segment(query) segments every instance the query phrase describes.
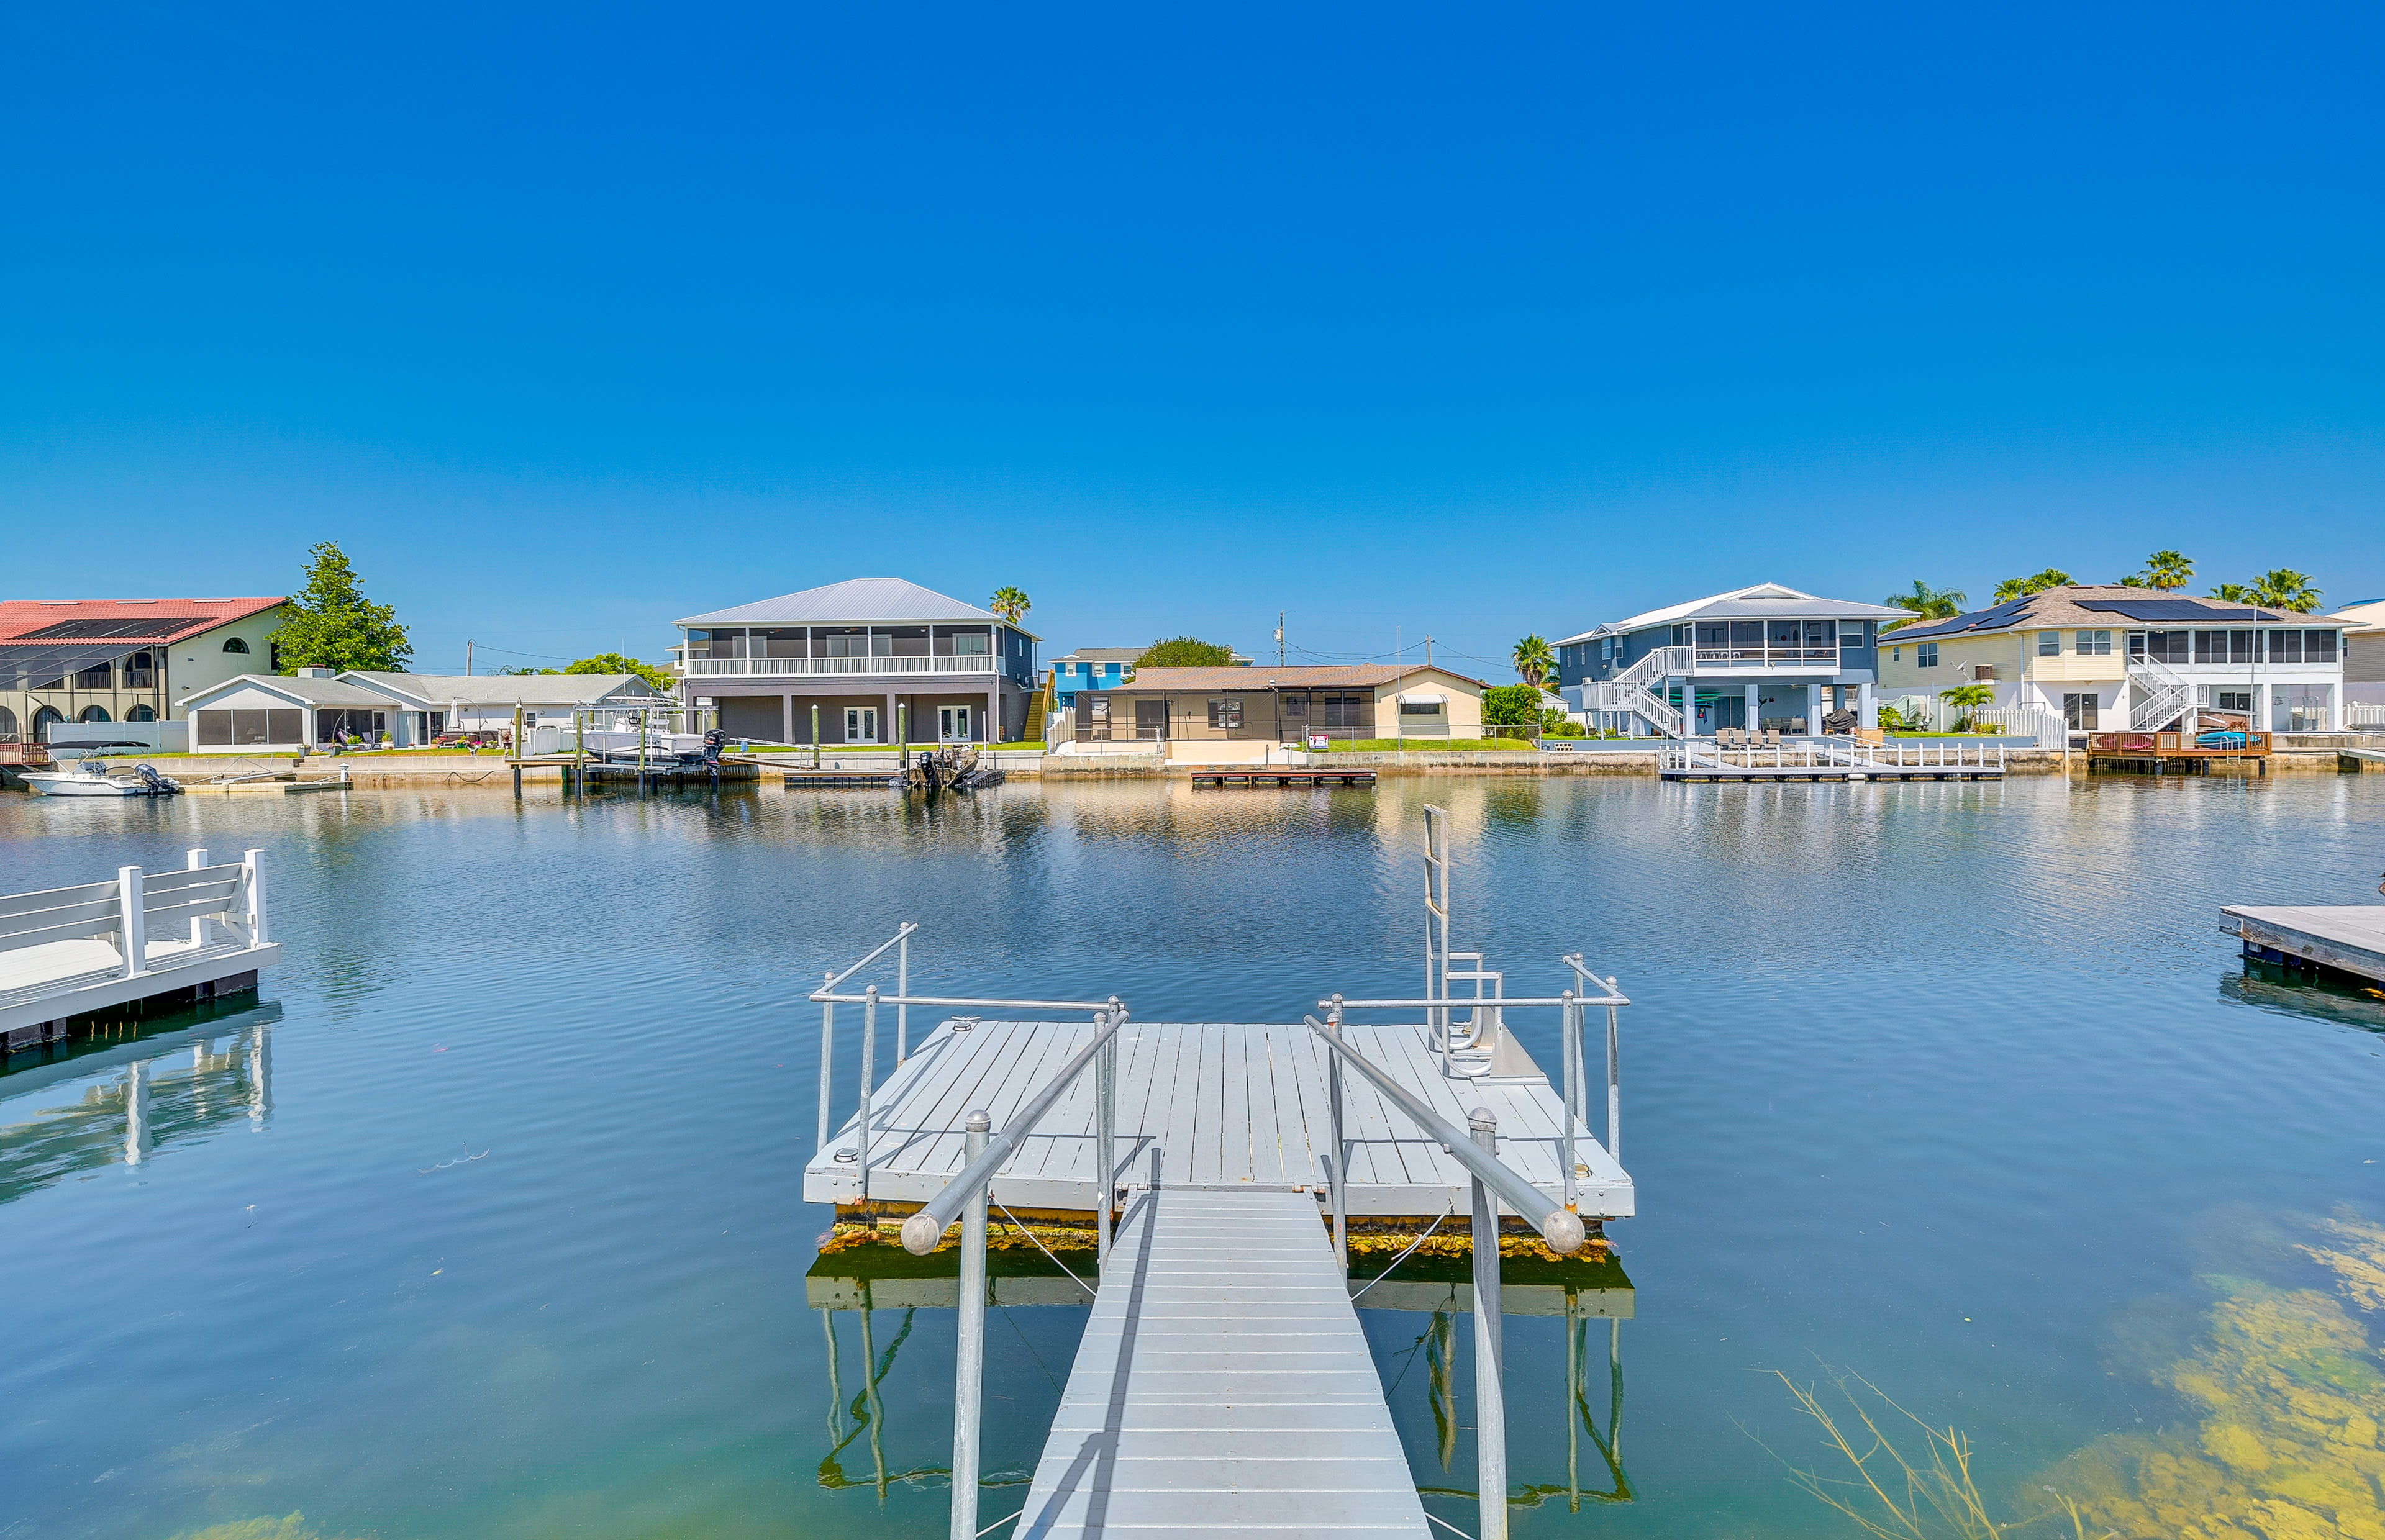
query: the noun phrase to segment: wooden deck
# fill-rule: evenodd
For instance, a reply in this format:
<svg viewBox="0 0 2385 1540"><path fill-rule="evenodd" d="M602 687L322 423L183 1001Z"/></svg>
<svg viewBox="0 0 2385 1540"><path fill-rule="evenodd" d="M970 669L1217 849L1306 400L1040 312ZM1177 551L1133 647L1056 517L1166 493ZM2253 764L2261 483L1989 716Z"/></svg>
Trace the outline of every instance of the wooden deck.
<svg viewBox="0 0 2385 1540"><path fill-rule="evenodd" d="M1319 1159L1330 1140L1324 1049L1305 1025L1130 1023L1120 1032L1117 1128L1120 1183L1158 1183L1163 1187L1325 1192L1329 1176ZM903 1206L926 1202L962 1167L962 1120L974 1108L988 1111L997 1130L1093 1037L1088 1023L944 1022L873 1093L870 1201ZM1446 1079L1421 1024L1344 1026L1345 1041L1461 1128L1471 1108L1488 1106L1497 1117L1502 1158L1555 1200L1562 1198L1560 1094L1518 1049L1510 1062L1519 1072L1495 1081ZM1468 1210L1471 1176L1355 1074L1345 1077L1345 1136L1352 1143L1348 1202L1353 1216L1426 1218ZM994 1198L1015 1210L1091 1215L1097 1201L1094 1075L1080 1075L993 1186ZM1636 1211L1632 1180L1577 1120L1578 1211L1586 1218L1625 1218ZM858 1157L851 1117L805 1167L805 1200L852 1206L863 1199Z"/></svg>
<svg viewBox="0 0 2385 1540"><path fill-rule="evenodd" d="M1348 1297L1345 1279L1308 1195L1292 1192L1165 1190L1139 1194L1123 1219L1016 1534L1037 1540L1066 1540L1122 1531L1160 1540L1248 1529L1424 1540L1427 1521L1367 1345Z"/></svg>
<svg viewBox="0 0 2385 1540"><path fill-rule="evenodd" d="M2377 982L2385 982L2385 905L2279 907L2229 906L2221 913L2234 923L2246 954L2270 962L2316 964Z"/></svg>

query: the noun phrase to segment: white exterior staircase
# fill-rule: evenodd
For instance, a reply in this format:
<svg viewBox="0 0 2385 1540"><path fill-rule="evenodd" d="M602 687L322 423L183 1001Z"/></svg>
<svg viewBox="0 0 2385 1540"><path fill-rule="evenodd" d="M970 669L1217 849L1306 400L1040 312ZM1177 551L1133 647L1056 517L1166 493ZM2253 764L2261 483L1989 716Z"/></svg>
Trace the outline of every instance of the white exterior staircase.
<svg viewBox="0 0 2385 1540"><path fill-rule="evenodd" d="M2147 656L2129 660L2130 691L2129 729L2142 731L2160 729L2178 717L2192 711L2195 686L2167 666Z"/></svg>
<svg viewBox="0 0 2385 1540"><path fill-rule="evenodd" d="M1693 668L1694 649L1685 646L1657 647L1609 680L1592 685L1597 711L1636 713L1666 737L1683 738L1686 725L1680 712L1648 687L1667 677L1688 676Z"/></svg>

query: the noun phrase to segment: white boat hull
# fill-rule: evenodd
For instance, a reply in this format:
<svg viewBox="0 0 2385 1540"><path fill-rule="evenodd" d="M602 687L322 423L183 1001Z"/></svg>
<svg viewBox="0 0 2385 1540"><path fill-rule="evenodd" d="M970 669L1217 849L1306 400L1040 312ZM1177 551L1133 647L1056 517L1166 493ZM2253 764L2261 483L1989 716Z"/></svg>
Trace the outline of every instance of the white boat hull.
<svg viewBox="0 0 2385 1540"><path fill-rule="evenodd" d="M35 793L50 796L110 797L129 797L147 794L149 789L138 783L119 781L110 777L73 774L36 773L20 776Z"/></svg>

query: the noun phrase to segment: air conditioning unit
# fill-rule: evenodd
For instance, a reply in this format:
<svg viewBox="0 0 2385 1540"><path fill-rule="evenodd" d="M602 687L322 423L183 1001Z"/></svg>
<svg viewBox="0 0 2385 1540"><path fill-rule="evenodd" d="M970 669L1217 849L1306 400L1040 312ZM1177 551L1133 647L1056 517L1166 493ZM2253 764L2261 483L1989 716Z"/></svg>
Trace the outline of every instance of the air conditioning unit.
<svg viewBox="0 0 2385 1540"><path fill-rule="evenodd" d="M1992 665L1977 664L1969 666L1967 670L1967 677L1978 682L1993 682L1996 678L1996 668Z"/></svg>

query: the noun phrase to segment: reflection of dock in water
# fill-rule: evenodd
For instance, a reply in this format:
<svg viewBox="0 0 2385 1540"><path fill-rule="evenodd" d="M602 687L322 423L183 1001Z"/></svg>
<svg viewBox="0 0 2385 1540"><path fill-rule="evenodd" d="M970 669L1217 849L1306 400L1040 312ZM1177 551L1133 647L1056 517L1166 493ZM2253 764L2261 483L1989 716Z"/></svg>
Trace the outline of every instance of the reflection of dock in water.
<svg viewBox="0 0 2385 1540"><path fill-rule="evenodd" d="M269 1120L273 1106L270 1036L279 1011L251 1010L214 1029L202 1025L193 1037L159 1052L144 1051L110 1080L84 1087L80 1100L34 1110L25 1120L0 1124L0 1203L112 1163L138 1165L156 1157L159 1148L205 1132L245 1124L261 1130Z"/></svg>
<svg viewBox="0 0 2385 1540"><path fill-rule="evenodd" d="M893 1245L864 1244L822 1255L806 1273L806 1303L821 1315L829 1363L830 1448L820 1465L819 1484L833 1488L876 1486L881 1497L895 1484L950 1479L950 1465L890 1467L885 1450L883 1384L922 1310L957 1310L960 1302L959 1253L946 1249L920 1259ZM1570 1506L1633 1501L1618 1448L1623 1390L1621 1323L1634 1316L1636 1290L1612 1253L1582 1261L1508 1258L1501 1268L1500 1301L1502 1316L1565 1320L1567 1419L1565 1480L1511 1485L1510 1507L1532 1507L1561 1498ZM1412 1257L1388 1274L1380 1257L1356 1259L1348 1281L1355 1309L1426 1317L1412 1351L1425 1360L1424 1395L1433 1421L1439 1466L1451 1470L1461 1426L1457 1346L1461 1322L1474 1308L1469 1258ZM1089 1280L1097 1275L1093 1253L1062 1247L1055 1259L1029 1247L988 1250L986 1303L993 1307L1088 1307L1093 1296L1063 1266ZM1030 1472L985 1472L979 1484L986 1490L1028 1486ZM847 1474L847 1451L866 1439L872 1474ZM1478 1500L1474 1490L1426 1484L1422 1496ZM855 1390L845 1361L857 1348L861 1379ZM896 1316L891 1334L880 1331L880 1316ZM1599 1337L1605 1337L1605 1364L1594 1361ZM1605 1473L1583 1483L1584 1463Z"/></svg>

